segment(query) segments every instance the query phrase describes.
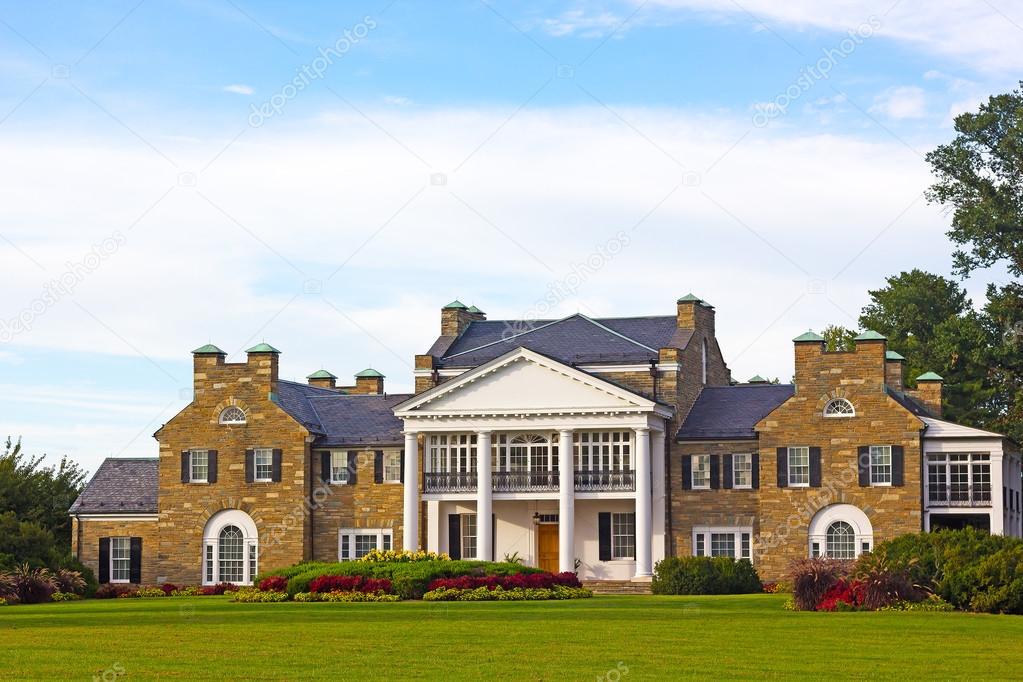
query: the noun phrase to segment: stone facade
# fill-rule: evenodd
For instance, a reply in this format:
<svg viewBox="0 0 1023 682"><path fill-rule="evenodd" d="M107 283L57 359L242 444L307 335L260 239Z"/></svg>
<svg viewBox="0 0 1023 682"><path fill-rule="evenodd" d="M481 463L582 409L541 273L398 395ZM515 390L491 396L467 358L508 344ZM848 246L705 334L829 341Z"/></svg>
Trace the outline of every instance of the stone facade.
<svg viewBox="0 0 1023 682"><path fill-rule="evenodd" d="M99 548L100 538L109 537L138 537L142 539L141 579L143 584L156 584L158 580L158 569L159 563L155 558L159 551L159 532L157 520L138 520L106 519L102 520L84 519L80 520L72 518L72 552L86 566L92 570L98 580L99 574Z"/></svg>

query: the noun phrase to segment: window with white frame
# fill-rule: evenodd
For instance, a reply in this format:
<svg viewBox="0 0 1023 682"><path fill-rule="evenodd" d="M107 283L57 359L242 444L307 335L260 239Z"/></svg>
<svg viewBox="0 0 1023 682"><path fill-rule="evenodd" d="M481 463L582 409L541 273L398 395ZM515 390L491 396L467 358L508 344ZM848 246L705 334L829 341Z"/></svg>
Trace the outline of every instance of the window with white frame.
<svg viewBox="0 0 1023 682"><path fill-rule="evenodd" d="M692 489L710 489L710 455L691 455L691 485Z"/></svg>
<svg viewBox="0 0 1023 682"><path fill-rule="evenodd" d="M339 548L338 555L340 561L350 561L359 559L376 549L387 551L392 548L392 529L367 529L341 528L339 532Z"/></svg>
<svg viewBox="0 0 1023 682"><path fill-rule="evenodd" d="M383 454L383 481L386 483L400 483L402 474L401 457L401 452L391 452Z"/></svg>
<svg viewBox="0 0 1023 682"><path fill-rule="evenodd" d="M844 398L836 398L829 401L825 406L823 413L824 417L834 418L851 417L855 416L855 410L851 402Z"/></svg>
<svg viewBox="0 0 1023 682"><path fill-rule="evenodd" d="M208 450L193 449L189 451L189 480L192 482L208 482Z"/></svg>
<svg viewBox="0 0 1023 682"><path fill-rule="evenodd" d="M330 455L331 477L331 483L338 484L347 484L349 480L348 461L347 451L331 451Z"/></svg>
<svg viewBox="0 0 1023 682"><path fill-rule="evenodd" d="M787 453L787 467L788 485L794 487L805 486L809 486L810 476L810 462L809 447L789 447Z"/></svg>
<svg viewBox="0 0 1023 682"><path fill-rule="evenodd" d="M246 423L246 416L244 411L240 408L236 406L229 406L220 413L219 420L220 424L234 425Z"/></svg>
<svg viewBox="0 0 1023 682"><path fill-rule="evenodd" d="M112 537L110 540L110 582L119 583L126 583L130 581L130 566L131 558L129 537Z"/></svg>
<svg viewBox="0 0 1023 682"><path fill-rule="evenodd" d="M577 469L581 471L629 471L633 468L632 453L632 433L628 431L578 431L573 433L573 439Z"/></svg>
<svg viewBox="0 0 1023 682"><path fill-rule="evenodd" d="M611 545L612 559L636 559L635 515L633 511L623 513L612 513L611 517L612 525Z"/></svg>
<svg viewBox="0 0 1023 682"><path fill-rule="evenodd" d="M934 506L988 504L991 500L991 462L989 453L927 453L927 479L928 501Z"/></svg>
<svg viewBox="0 0 1023 682"><path fill-rule="evenodd" d="M436 434L430 436L427 446L429 455L430 471L437 473L471 473L477 471L477 436L473 434Z"/></svg>
<svg viewBox="0 0 1023 682"><path fill-rule="evenodd" d="M892 450L891 446L870 446L869 450L870 464L870 481L871 485L891 485L892 481Z"/></svg>
<svg viewBox="0 0 1023 682"><path fill-rule="evenodd" d="M246 582L245 573L245 545L243 533L240 529L232 525L228 525L221 529L218 540L218 565L217 565L219 581L224 582L239 583Z"/></svg>
<svg viewBox="0 0 1023 682"><path fill-rule="evenodd" d="M844 521L835 521L828 526L825 539L826 557L836 559L853 559L857 557L856 533L850 524Z"/></svg>
<svg viewBox="0 0 1023 682"><path fill-rule="evenodd" d="M266 448L254 449L254 480L257 482L268 482L272 480L273 474L273 453L272 449Z"/></svg>
<svg viewBox="0 0 1023 682"><path fill-rule="evenodd" d="M743 559L752 560L751 550L752 534L752 529L748 527L695 527L693 533L693 540L694 556L729 557L735 559Z"/></svg>
<svg viewBox="0 0 1023 682"><path fill-rule="evenodd" d="M746 453L732 455L732 465L733 469L732 478L732 484L733 488L752 488L752 454Z"/></svg>
<svg viewBox="0 0 1023 682"><path fill-rule="evenodd" d="M202 556L202 576L204 584L215 584L225 582L242 585L251 584L258 570L258 540L255 524L246 513L236 509L230 509L219 512L210 518L205 529Z"/></svg>
<svg viewBox="0 0 1023 682"><path fill-rule="evenodd" d="M476 514L462 514L460 526L461 538L461 556L467 558L477 557L477 518Z"/></svg>

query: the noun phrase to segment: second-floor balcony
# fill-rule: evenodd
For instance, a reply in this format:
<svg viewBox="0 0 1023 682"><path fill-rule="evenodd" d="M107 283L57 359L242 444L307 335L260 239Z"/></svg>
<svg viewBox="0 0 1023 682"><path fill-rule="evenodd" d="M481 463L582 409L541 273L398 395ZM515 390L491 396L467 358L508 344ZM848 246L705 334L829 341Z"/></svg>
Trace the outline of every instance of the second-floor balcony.
<svg viewBox="0 0 1023 682"><path fill-rule="evenodd" d="M537 471L492 471L492 490L497 493L510 492L557 492L560 487L560 474L557 469ZM575 470L574 475L574 487L576 492L628 492L635 491L635 472L630 470ZM478 491L477 472L425 472L423 476L425 493L474 493Z"/></svg>
<svg viewBox="0 0 1023 682"><path fill-rule="evenodd" d="M929 507L976 507L991 506L992 500L991 485L967 486L954 486L929 487L927 496Z"/></svg>

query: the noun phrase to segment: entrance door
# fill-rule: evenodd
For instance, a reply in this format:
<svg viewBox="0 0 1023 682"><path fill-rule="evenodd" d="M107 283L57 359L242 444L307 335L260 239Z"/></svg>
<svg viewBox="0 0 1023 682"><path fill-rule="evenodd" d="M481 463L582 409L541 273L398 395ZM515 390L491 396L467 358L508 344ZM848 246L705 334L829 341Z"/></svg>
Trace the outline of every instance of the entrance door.
<svg viewBox="0 0 1023 682"><path fill-rule="evenodd" d="M537 526L538 530L538 567L543 570L549 571L555 573L559 571L559 528L558 524L541 524Z"/></svg>

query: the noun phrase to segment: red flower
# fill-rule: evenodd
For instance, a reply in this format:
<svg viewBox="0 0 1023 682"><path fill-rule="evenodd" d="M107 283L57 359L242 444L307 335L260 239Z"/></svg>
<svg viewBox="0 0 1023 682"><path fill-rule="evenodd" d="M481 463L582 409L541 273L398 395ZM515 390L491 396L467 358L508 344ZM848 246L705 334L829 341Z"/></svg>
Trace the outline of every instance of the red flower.
<svg viewBox="0 0 1023 682"><path fill-rule="evenodd" d="M261 581L258 586L259 590L264 591L271 591L282 592L287 590L288 579L283 576L272 576Z"/></svg>

